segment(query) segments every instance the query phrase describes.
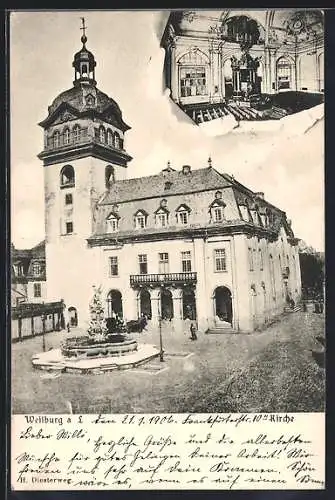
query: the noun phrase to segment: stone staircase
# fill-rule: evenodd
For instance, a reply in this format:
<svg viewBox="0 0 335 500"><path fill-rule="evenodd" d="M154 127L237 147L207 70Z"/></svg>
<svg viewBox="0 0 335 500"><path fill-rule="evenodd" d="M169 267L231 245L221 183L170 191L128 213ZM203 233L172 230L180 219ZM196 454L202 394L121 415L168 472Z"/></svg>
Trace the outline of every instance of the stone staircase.
<svg viewBox="0 0 335 500"><path fill-rule="evenodd" d="M215 325L207 329L205 333L208 334L228 334L237 333L237 331L232 328L231 324L222 322L224 323L219 325Z"/></svg>

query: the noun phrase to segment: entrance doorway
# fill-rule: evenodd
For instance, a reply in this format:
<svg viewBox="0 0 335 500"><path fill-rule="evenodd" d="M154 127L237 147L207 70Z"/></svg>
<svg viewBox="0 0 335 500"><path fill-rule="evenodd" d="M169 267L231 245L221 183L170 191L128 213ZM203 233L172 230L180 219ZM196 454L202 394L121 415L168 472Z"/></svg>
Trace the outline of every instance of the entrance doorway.
<svg viewBox="0 0 335 500"><path fill-rule="evenodd" d="M173 300L171 291L167 289L162 289L161 294L161 316L163 320L170 320L174 317L173 304Z"/></svg>
<svg viewBox="0 0 335 500"><path fill-rule="evenodd" d="M147 289L142 289L139 296L140 302L140 316L145 315L149 321L152 317L151 298L150 292Z"/></svg>
<svg viewBox="0 0 335 500"><path fill-rule="evenodd" d="M118 290L112 290L108 293L107 300L107 318L112 318L116 316L117 316L122 319L123 317L122 296L121 292Z"/></svg>
<svg viewBox="0 0 335 500"><path fill-rule="evenodd" d="M221 321L227 322L232 324L233 315L232 312L232 302L231 293L228 287L220 286L215 289L214 297L215 307L215 314L217 318Z"/></svg>
<svg viewBox="0 0 335 500"><path fill-rule="evenodd" d="M182 294L183 319L196 320L196 303L194 290L187 287L183 289Z"/></svg>
<svg viewBox="0 0 335 500"><path fill-rule="evenodd" d="M77 327L78 325L78 317L77 310L76 308L71 306L71 307L68 308L69 319L69 323L70 327Z"/></svg>

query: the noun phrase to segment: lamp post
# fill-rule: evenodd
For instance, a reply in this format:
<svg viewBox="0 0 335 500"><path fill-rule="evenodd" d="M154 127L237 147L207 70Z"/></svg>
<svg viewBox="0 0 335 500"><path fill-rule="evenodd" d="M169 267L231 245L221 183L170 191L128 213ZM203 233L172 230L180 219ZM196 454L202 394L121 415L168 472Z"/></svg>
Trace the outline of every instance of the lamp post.
<svg viewBox="0 0 335 500"><path fill-rule="evenodd" d="M164 356L163 358L164 353L163 348L162 329L162 322L161 311L160 302L158 302L158 307L159 319L158 317L159 323L159 332L160 350L160 362L164 362ZM161 294L162 290L161 288L160 296L158 300L161 301Z"/></svg>
<svg viewBox="0 0 335 500"><path fill-rule="evenodd" d="M44 353L46 351L45 334L45 314L43 313L41 317L42 319L42 347Z"/></svg>

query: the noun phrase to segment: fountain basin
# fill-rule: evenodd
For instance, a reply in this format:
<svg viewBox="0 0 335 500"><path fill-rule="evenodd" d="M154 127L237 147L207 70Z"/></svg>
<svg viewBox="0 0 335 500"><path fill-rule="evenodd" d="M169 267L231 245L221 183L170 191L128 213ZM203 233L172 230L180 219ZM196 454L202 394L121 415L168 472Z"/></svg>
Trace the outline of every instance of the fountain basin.
<svg viewBox="0 0 335 500"><path fill-rule="evenodd" d="M71 358L63 356L60 349L52 349L46 352L35 354L32 358L32 364L35 369L51 372L55 372L80 374L96 374L118 370L125 370L137 367L150 361L159 356L159 349L155 346L147 344L138 344L137 349L121 356L115 356L75 357Z"/></svg>
<svg viewBox="0 0 335 500"><path fill-rule="evenodd" d="M138 346L137 341L133 339L127 339L122 335L118 334L116 335L111 335L102 341L93 341L88 337L78 337L70 338L63 342L61 346L61 353L64 358L86 359L98 357L114 357L123 356L138 350Z"/></svg>

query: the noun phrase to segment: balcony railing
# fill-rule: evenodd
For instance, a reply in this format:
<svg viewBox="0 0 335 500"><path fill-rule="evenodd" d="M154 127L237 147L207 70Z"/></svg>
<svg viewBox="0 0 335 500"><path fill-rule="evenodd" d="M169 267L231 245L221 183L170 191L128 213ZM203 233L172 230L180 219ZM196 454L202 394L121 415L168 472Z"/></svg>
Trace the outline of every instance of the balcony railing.
<svg viewBox="0 0 335 500"><path fill-rule="evenodd" d="M160 286L158 285L177 284L188 284L197 282L197 272L188 272L184 273L178 273L156 274L150 274L130 275L130 286L147 285L153 285Z"/></svg>

